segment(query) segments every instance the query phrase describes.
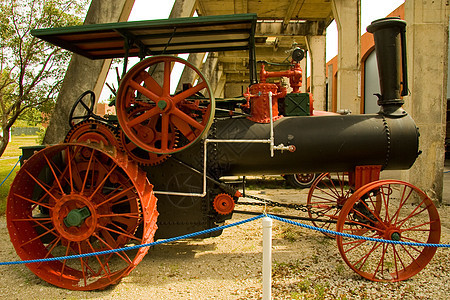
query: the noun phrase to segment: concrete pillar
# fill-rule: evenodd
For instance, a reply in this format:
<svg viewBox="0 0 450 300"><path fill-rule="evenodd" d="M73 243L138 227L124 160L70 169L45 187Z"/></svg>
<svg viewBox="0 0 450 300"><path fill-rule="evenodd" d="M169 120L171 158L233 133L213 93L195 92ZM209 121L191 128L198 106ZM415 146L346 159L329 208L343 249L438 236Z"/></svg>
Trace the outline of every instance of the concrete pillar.
<svg viewBox="0 0 450 300"><path fill-rule="evenodd" d="M308 50L310 54L311 64L311 91L313 95L314 99L314 110L325 110L326 106L326 35L318 35L316 36L307 36L307 40Z"/></svg>
<svg viewBox="0 0 450 300"><path fill-rule="evenodd" d="M197 0L176 0L172 8L169 18L192 17L194 13L196 8ZM191 83L191 84L195 81L196 77L196 73L191 69L185 68L182 73L176 90L181 90L183 83ZM187 60L195 66L200 68L204 55L203 53L190 53Z"/></svg>
<svg viewBox="0 0 450 300"><path fill-rule="evenodd" d="M302 87L301 85L300 90L303 94L304 93L307 91L307 55L305 52L305 58L300 61L300 66L302 70L303 73L301 74L303 75L302 80Z"/></svg>
<svg viewBox="0 0 450 300"><path fill-rule="evenodd" d="M194 12L195 12L197 0L176 0L172 8L169 18L189 17L193 16Z"/></svg>
<svg viewBox="0 0 450 300"><path fill-rule="evenodd" d="M361 92L360 55L360 0L332 0L332 8L338 31L338 60L337 83L337 110L346 109L350 109L353 114L359 114L361 111Z"/></svg>
<svg viewBox="0 0 450 300"><path fill-rule="evenodd" d="M93 90L98 97L104 84L112 60L93 60L74 54L68 68L53 112L44 139L44 144L53 144L61 142L70 128L68 122L70 110L75 100L86 90ZM85 19L85 24L92 24L127 21L135 0L92 0L91 4Z"/></svg>
<svg viewBox="0 0 450 300"><path fill-rule="evenodd" d="M202 68L202 72L208 81L209 81L215 97L218 98L224 98L224 89L226 80L226 76L223 70L223 66L219 65L218 53L212 52L208 54L208 56Z"/></svg>
<svg viewBox="0 0 450 300"><path fill-rule="evenodd" d="M190 83L193 84L197 78L197 73L192 69L188 68L184 68L182 73L177 87L177 91L182 89L182 84L186 83ZM187 61L198 68L201 67L203 59L204 59L205 53L190 53L188 57Z"/></svg>
<svg viewBox="0 0 450 300"><path fill-rule="evenodd" d="M407 47L410 96L405 97L405 108L412 116L420 130L420 146L421 154L410 171L408 181L425 191L433 200L442 201L444 157L444 143L446 128L446 111L448 56L448 26L449 22L448 1L442 0L431 1L419 0L407 0L405 6L405 18L407 22ZM445 199L446 204L450 204L450 199Z"/></svg>

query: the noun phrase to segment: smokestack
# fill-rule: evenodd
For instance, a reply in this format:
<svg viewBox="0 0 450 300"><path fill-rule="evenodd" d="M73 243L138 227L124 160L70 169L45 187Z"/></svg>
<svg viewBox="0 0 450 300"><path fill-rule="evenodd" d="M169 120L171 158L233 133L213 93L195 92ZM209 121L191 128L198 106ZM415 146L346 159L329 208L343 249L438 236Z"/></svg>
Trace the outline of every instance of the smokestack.
<svg viewBox="0 0 450 300"><path fill-rule="evenodd" d="M391 18L386 18L373 21L366 30L374 35L375 47L377 58L381 95L377 95L379 99L377 104L381 106L382 112L388 114L395 112L401 107L404 102L400 97L408 94L406 56L406 41L405 34L406 22L398 18L395 17Z"/></svg>

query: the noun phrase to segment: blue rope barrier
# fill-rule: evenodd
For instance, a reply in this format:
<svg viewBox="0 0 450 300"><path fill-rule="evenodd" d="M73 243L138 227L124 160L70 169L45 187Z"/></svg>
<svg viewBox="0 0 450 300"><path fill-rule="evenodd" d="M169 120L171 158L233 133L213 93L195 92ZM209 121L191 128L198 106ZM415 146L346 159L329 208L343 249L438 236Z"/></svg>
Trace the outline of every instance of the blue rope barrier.
<svg viewBox="0 0 450 300"><path fill-rule="evenodd" d="M270 214L267 216L273 219L284 222L289 224L294 225L313 230L322 232L341 236L355 239L379 242L391 244L395 244L411 246L433 247L446 248L450 248L450 244L432 244L422 243L406 242L390 240L380 239L374 238L355 235L340 232L336 232L331 230L320 228L305 224L286 219L275 216Z"/></svg>
<svg viewBox="0 0 450 300"><path fill-rule="evenodd" d="M0 184L0 188L3 184L11 174L16 167L17 165L20 161L22 157L22 155L21 155L18 160L15 164L12 169L9 173L3 180Z"/></svg>
<svg viewBox="0 0 450 300"><path fill-rule="evenodd" d="M240 225L257 220L265 216L266 215L260 215L251 218L226 225L201 231L180 236L162 240L150 243L120 248L102 251L97 252L80 254L61 257L57 257L41 259L20 261L8 262L0 262L0 266L3 265L11 265L31 263L47 262L52 261L81 258L92 256L110 254L119 252L126 251L163 244L172 242L197 236L204 234L213 232Z"/></svg>
<svg viewBox="0 0 450 300"><path fill-rule="evenodd" d="M81 258L99 255L103 255L126 251L168 243L185 239L221 230L240 225L257 220L261 218L266 217L293 225L321 232L362 240L392 244L412 246L432 247L445 248L450 248L450 244L436 244L418 243L387 240L361 236L338 232L309 225L297 222L272 215L268 214L262 214L251 218L226 225L221 226L172 238L161 240L155 242L121 248L89 253L59 257L31 260L7 262L0 262L0 266L5 265L12 265L32 263L36 263L54 261Z"/></svg>

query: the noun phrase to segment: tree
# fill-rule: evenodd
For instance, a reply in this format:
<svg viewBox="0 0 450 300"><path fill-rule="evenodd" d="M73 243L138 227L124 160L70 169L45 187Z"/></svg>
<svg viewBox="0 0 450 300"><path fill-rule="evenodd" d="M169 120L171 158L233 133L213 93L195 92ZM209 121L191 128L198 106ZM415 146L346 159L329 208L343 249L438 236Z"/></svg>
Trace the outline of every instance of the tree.
<svg viewBox="0 0 450 300"><path fill-rule="evenodd" d="M64 76L65 70L70 59L70 53L41 40L31 35L31 30L35 29L78 25L82 23L80 16L84 14L87 0L0 0L0 60L0 109L1 117L0 156L2 155L9 141L9 134L12 126L18 118L31 110L46 112L50 112L53 106Z"/></svg>

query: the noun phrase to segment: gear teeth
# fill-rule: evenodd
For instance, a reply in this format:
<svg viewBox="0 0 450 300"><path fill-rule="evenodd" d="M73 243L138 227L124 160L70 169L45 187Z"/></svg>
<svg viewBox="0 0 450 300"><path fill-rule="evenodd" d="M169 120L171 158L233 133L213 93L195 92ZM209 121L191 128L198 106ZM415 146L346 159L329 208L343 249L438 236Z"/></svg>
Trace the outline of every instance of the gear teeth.
<svg viewBox="0 0 450 300"><path fill-rule="evenodd" d="M118 130L113 126L109 125L105 123L94 120L87 120L76 124L67 134L64 140L65 143L74 143L72 142L91 144L89 145L99 144L106 148L109 147L114 147L122 150L122 147Z"/></svg>
<svg viewBox="0 0 450 300"><path fill-rule="evenodd" d="M227 215L232 213L234 209L235 205L235 203L232 196L228 195L230 194L221 193L216 196L213 201L213 206L216 212L221 215Z"/></svg>

